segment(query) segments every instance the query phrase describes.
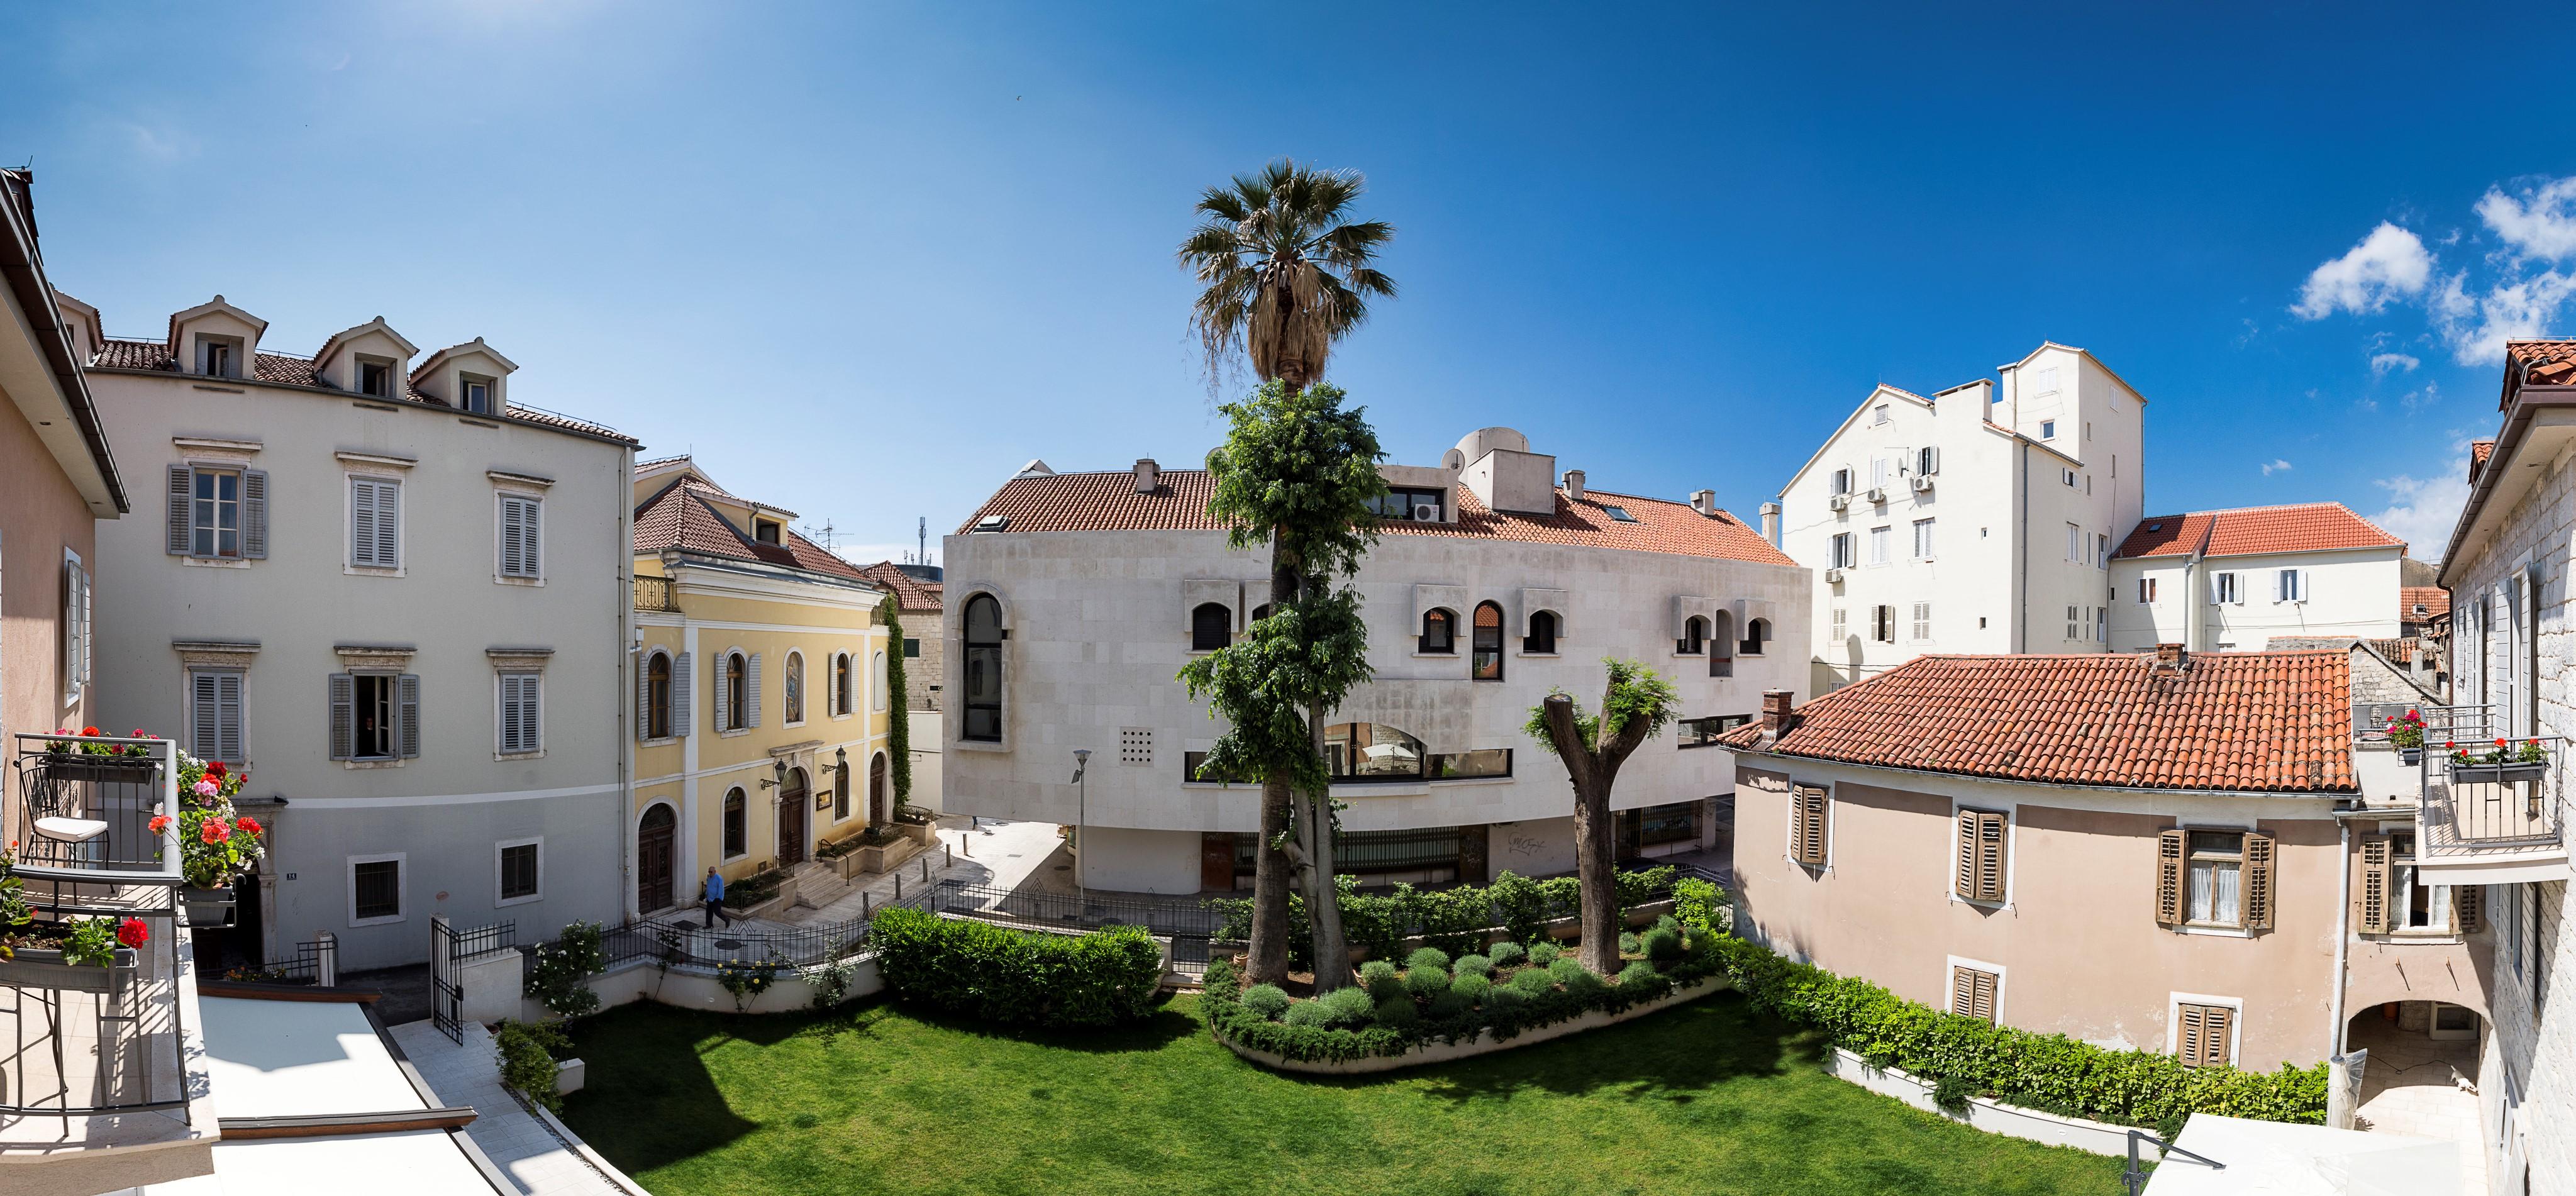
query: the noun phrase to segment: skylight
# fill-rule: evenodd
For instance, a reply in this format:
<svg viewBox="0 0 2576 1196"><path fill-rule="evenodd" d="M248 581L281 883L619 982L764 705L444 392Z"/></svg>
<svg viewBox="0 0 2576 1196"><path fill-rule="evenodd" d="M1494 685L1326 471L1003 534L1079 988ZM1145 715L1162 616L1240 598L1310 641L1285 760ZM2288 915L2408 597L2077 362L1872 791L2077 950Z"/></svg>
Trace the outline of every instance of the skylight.
<svg viewBox="0 0 2576 1196"><path fill-rule="evenodd" d="M1622 506L1605 504L1604 509L1614 520L1633 523L1637 521L1633 515Z"/></svg>
<svg viewBox="0 0 2576 1196"><path fill-rule="evenodd" d="M1003 530L1008 522L1008 517L1000 515L985 516L977 522L975 530L979 532L998 532Z"/></svg>

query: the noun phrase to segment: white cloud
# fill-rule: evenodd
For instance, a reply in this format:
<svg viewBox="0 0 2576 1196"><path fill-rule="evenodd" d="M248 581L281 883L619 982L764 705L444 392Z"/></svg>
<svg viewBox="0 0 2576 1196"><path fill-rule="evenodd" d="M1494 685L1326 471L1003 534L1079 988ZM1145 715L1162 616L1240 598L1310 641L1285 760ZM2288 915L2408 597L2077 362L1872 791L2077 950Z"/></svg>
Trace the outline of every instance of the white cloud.
<svg viewBox="0 0 2576 1196"><path fill-rule="evenodd" d="M2412 355L2396 352L2383 352L2372 356L2369 361L2370 367L2374 375L2384 375L2392 371L2412 372L2420 366L2420 360Z"/></svg>
<svg viewBox="0 0 2576 1196"><path fill-rule="evenodd" d="M2438 326L2460 362L2475 365L2500 365L2507 340L2546 336L2564 306L2576 295L2576 276L2548 270L2536 275L2494 285L2473 300L2461 293L2454 303L2449 295L2434 314Z"/></svg>
<svg viewBox="0 0 2576 1196"><path fill-rule="evenodd" d="M2276 472L2285 472L2293 469L2293 465L2284 459L2276 459L2271 462L2263 464L2260 468L2263 475L2268 476Z"/></svg>
<svg viewBox="0 0 2576 1196"><path fill-rule="evenodd" d="M2408 554L2420 560L2437 561L2447 544L2469 492L2467 477L2468 441L2462 440L2452 443L2448 466L2428 479L2404 474L2374 482L2389 493L2390 505L2368 518L2379 526L2409 543Z"/></svg>
<svg viewBox="0 0 2576 1196"><path fill-rule="evenodd" d="M2318 265L2305 282L2299 303L2291 307L2294 314L2309 320L2321 319L2341 309L2363 315L2383 310L2392 300L2422 295L2432 279L2433 259L2415 233L2384 221L2346 254Z"/></svg>
<svg viewBox="0 0 2576 1196"><path fill-rule="evenodd" d="M2576 254L2576 175L2549 181L2523 191L2518 199L2499 190L2491 187L2476 205L2477 213L2501 240L2525 257L2557 261Z"/></svg>

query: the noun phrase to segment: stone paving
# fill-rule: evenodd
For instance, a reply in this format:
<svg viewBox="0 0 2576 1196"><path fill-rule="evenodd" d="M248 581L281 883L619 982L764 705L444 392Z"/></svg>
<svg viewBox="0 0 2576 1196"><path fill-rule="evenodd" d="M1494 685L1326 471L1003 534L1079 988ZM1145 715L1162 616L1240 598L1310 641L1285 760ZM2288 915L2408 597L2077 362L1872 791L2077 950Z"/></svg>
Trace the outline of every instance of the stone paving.
<svg viewBox="0 0 2576 1196"><path fill-rule="evenodd" d="M391 1027L392 1037L442 1103L474 1107L478 1118L465 1129L470 1139L528 1196L640 1196L645 1189L610 1177L575 1148L579 1138L565 1138L524 1107L501 1085L493 1041L482 1025L468 1021L463 1026L463 1046L449 1039L429 1020Z"/></svg>
<svg viewBox="0 0 2576 1196"><path fill-rule="evenodd" d="M2399 1030L2376 1018L2363 1018L2351 1033L2348 1046L2369 1049L2356 1118L2357 1129L2453 1141L2459 1145L2459 1164L2465 1192L2484 1196L2487 1186L2478 1097L2473 1085L2478 1065L2478 1043L2473 1040L2434 1040L2420 1033Z"/></svg>

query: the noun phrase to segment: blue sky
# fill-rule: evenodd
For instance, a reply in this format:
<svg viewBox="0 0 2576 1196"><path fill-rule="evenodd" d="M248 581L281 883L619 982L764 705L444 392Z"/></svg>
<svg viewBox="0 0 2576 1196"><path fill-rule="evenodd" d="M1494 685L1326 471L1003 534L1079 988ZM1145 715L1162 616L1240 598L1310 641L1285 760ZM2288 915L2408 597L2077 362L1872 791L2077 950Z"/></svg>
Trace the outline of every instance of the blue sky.
<svg viewBox="0 0 2576 1196"><path fill-rule="evenodd" d="M1923 9L1528 6L1267 6L486 4L14 7L0 22L0 161L33 162L49 269L118 333L158 335L168 313L219 293L271 321L268 347L310 353L329 333L380 314L424 348L483 336L522 365L512 397L630 430L655 453L692 452L726 485L797 510L865 559L908 547L920 515L937 537L1031 456L1065 469L1194 464L1222 433L1183 327L1191 286L1170 259L1199 188L1283 154L1367 173L1366 212L1400 228L1383 265L1404 287L1333 361L1398 460L1425 464L1474 426L1512 424L1600 488L1678 497L1704 485L1748 517L1878 380L1928 392L1987 374L2048 338L2090 348L2147 395L2151 509L2341 499L2437 554L2460 500L2461 441L2493 429L2499 337L2563 328L2576 272L2576 141L2562 136L2576 101L2506 65L2504 13L2037 8L1935 20Z"/></svg>

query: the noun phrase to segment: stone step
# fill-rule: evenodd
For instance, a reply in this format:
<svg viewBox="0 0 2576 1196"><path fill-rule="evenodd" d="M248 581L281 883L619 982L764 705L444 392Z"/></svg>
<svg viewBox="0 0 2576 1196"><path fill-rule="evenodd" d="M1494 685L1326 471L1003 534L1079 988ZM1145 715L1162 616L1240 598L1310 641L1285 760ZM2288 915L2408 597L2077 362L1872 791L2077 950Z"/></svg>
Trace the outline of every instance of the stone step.
<svg viewBox="0 0 2576 1196"><path fill-rule="evenodd" d="M853 888L848 882L841 879L835 866L820 862L810 862L799 866L799 871L792 879L797 897L796 904L814 908L821 908L847 894Z"/></svg>

